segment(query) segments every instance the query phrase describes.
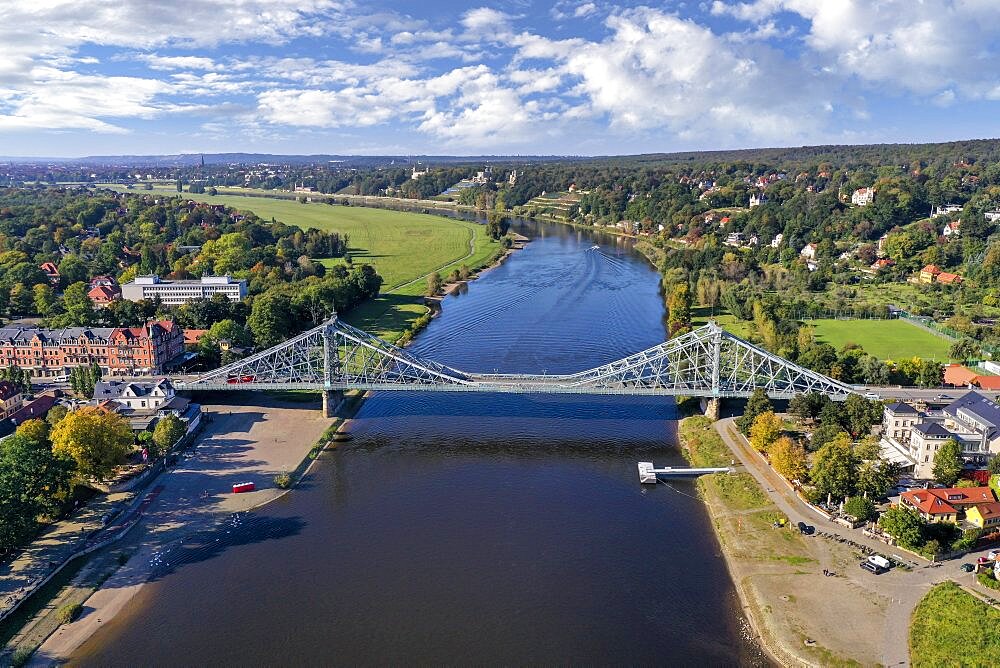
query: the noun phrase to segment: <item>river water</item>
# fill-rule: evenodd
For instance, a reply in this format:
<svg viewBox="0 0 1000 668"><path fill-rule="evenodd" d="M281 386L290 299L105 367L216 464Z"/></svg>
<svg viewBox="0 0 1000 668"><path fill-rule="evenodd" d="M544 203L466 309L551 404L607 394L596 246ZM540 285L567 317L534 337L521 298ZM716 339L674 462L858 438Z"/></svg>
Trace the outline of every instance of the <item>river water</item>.
<svg viewBox="0 0 1000 668"><path fill-rule="evenodd" d="M760 665L764 660L751 640L705 510L689 481L640 489L635 462L683 465L675 446L675 411L671 401L658 398L389 392L373 395L358 413L351 443L323 456L301 488L256 512L235 518L223 528L191 540L183 552L173 554L124 619L115 621L83 649L78 661L88 665L181 665L589 664ZM518 223L514 230L533 239L527 247L443 303L443 313L417 338L412 351L466 371L564 373L597 366L661 342L665 336L657 273L623 240L555 225Z"/></svg>

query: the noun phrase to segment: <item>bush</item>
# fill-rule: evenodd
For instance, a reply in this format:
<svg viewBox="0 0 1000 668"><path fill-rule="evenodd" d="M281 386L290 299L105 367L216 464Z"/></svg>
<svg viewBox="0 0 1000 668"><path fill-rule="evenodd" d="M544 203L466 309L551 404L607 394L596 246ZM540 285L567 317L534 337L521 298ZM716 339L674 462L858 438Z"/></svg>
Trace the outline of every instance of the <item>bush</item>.
<svg viewBox="0 0 1000 668"><path fill-rule="evenodd" d="M19 668L22 666L26 665L32 654L32 650L22 647L15 650L11 657L11 664L12 668Z"/></svg>
<svg viewBox="0 0 1000 668"><path fill-rule="evenodd" d="M994 576L992 571L985 571L979 573L977 577L978 580L982 585L995 590L1000 590L1000 582Z"/></svg>
<svg viewBox="0 0 1000 668"><path fill-rule="evenodd" d="M274 476L274 483L278 488L282 489L286 489L290 488L292 483L292 479L290 475L286 472L282 472Z"/></svg>
<svg viewBox="0 0 1000 668"><path fill-rule="evenodd" d="M844 512L862 522L874 519L876 512L875 506L873 502L865 497L855 496L849 498L844 505Z"/></svg>
<svg viewBox="0 0 1000 668"><path fill-rule="evenodd" d="M61 624L68 624L75 620L79 615L83 607L80 603L72 603L63 606L56 611L56 620Z"/></svg>

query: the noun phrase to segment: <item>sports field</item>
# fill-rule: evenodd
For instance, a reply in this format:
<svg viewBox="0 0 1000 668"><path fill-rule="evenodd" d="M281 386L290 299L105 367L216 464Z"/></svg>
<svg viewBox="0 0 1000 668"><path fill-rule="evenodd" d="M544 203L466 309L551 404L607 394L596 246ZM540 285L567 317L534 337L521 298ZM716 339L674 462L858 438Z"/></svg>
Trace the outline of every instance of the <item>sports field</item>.
<svg viewBox="0 0 1000 668"><path fill-rule="evenodd" d="M272 219L291 225L339 232L348 236L350 253L354 262L373 264L384 280L381 297L364 304L345 315L345 320L391 340L397 338L418 317L427 311L420 299L426 288L426 276L438 270L443 276L464 264L474 269L483 265L499 250L499 244L488 237L483 226L441 216L361 207L308 203L273 198L182 193L185 197L213 204L222 204L241 210L251 211L267 222ZM329 266L343 261L338 258L323 261ZM165 187L156 191L170 193ZM143 194L142 190L132 190L136 194Z"/></svg>
<svg viewBox="0 0 1000 668"><path fill-rule="evenodd" d="M905 320L847 320L822 319L805 321L815 327L816 336L818 340L829 344L838 350L848 343L854 343L861 346L866 352L881 359L899 360L905 358L919 357L944 362L949 360L949 350L951 343L948 339L933 334Z"/></svg>

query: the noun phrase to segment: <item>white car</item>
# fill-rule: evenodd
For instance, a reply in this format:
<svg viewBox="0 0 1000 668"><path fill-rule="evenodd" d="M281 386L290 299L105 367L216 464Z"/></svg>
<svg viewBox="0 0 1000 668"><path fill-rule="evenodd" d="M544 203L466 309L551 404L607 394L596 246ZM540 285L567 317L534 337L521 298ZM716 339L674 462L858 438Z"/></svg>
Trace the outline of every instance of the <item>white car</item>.
<svg viewBox="0 0 1000 668"><path fill-rule="evenodd" d="M987 558L991 560L996 560L1000 559L1000 550L992 550L988 553Z"/></svg>

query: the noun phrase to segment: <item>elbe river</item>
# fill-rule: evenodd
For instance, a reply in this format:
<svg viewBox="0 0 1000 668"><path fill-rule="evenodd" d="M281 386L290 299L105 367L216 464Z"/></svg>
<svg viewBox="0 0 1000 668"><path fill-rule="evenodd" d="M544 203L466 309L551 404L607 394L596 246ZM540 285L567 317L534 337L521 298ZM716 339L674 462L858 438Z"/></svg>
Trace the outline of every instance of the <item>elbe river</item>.
<svg viewBox="0 0 1000 668"><path fill-rule="evenodd" d="M87 643L76 661L88 665L660 664L710 666L767 664L749 634L707 514L690 481L642 489L637 480L636 461L684 465L676 447L676 414L672 399L643 397L406 392L383 392L367 400L352 427L353 441L323 456L300 487L273 504L235 518L199 540L160 571L130 609ZM469 372L568 373L610 362L665 340L664 311L657 272L621 238L556 225L516 222L514 230L533 239L526 248L443 302L443 312L415 341L412 352Z"/></svg>

